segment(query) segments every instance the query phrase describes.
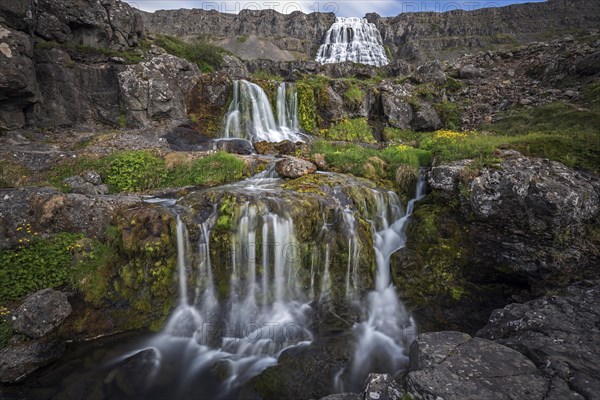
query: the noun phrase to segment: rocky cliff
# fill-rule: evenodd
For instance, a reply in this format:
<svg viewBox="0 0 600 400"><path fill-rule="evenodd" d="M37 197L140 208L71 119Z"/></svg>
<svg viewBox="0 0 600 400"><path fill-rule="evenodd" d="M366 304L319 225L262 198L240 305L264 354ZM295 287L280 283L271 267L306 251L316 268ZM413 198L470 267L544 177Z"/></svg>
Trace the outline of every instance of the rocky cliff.
<svg viewBox="0 0 600 400"><path fill-rule="evenodd" d="M393 17L381 17L376 14L369 14L365 17L378 27L390 52L397 58L420 62L435 58L449 58L462 53L551 38L578 30L597 28L600 24L600 3L586 0L551 0L545 3L536 3L468 11L453 11L442 13L426 12L406 13ZM258 47L276 46L278 51L271 52L268 57L277 61L289 61L290 55L300 59L313 59L325 33L335 19L333 13L319 13L305 14L298 12L285 15L272 10L257 11L253 10L242 11L238 15L221 13L214 11L180 9L182 10L161 10L154 13L142 13L147 31L162 34L186 37L204 36L209 38L244 59L266 58L247 49L256 48L256 43L246 42L249 36L262 44Z"/></svg>

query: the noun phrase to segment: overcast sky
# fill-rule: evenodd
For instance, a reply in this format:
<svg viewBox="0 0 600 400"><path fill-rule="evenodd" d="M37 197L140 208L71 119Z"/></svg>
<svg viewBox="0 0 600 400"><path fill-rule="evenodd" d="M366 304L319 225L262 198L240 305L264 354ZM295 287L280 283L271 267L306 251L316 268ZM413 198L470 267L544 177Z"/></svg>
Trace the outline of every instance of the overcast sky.
<svg viewBox="0 0 600 400"><path fill-rule="evenodd" d="M459 1L449 0L415 0L411 1L405 0L354 0L334 1L308 0L292 1L264 0L248 1L217 0L213 1L205 0L125 0L131 5L145 11L153 11L163 9L198 8L203 9L215 9L222 12L236 13L243 9L267 9L272 8L284 13L288 13L298 10L308 13L316 11L325 12L334 12L339 16L362 16L370 12L375 12L383 16L394 16L403 12L422 11L447 11L461 8L468 10L478 8L504 6L517 3L538 2L545 0L463 0Z"/></svg>

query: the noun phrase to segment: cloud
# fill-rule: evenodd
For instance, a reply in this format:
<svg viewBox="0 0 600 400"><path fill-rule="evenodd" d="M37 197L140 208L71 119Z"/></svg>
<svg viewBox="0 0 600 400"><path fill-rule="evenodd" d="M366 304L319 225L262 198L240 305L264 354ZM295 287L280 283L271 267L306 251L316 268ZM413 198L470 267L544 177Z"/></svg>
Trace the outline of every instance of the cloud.
<svg viewBox="0 0 600 400"><path fill-rule="evenodd" d="M480 8L505 6L510 4L530 2L539 2L545 0L463 0L459 1L451 0L405 0L401 1L393 0L348 0L340 1L318 0L299 0L295 1L267 0L243 1L221 0L126 0L129 4L143 11L153 11L162 9L199 8L197 9L215 10L228 13L237 13L243 9L274 9L283 13L289 13L295 11L302 11L306 13L317 12L334 12L339 16L363 16L368 13L375 12L383 16L394 16L404 12L427 11L443 12L458 9L470 10Z"/></svg>

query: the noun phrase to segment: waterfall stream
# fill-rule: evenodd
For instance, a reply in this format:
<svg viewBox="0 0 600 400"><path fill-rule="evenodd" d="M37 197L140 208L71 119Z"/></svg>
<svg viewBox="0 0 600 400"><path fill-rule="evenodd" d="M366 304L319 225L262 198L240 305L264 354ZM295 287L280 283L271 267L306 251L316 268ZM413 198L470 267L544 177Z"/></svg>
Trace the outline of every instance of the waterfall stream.
<svg viewBox="0 0 600 400"><path fill-rule="evenodd" d="M288 140L295 142L304 141L304 135L300 133L298 118L298 98L294 84L284 82L280 83L277 92L277 120L275 116L269 98L265 92L259 85L244 80L234 81L232 101L225 119L224 138L239 138L246 139L256 142L262 141L277 142Z"/></svg>
<svg viewBox="0 0 600 400"><path fill-rule="evenodd" d="M348 61L380 67L389 63L380 32L373 23L369 23L366 19L360 18L337 17L335 22L327 32L317 54L316 61L322 64L339 63Z"/></svg>

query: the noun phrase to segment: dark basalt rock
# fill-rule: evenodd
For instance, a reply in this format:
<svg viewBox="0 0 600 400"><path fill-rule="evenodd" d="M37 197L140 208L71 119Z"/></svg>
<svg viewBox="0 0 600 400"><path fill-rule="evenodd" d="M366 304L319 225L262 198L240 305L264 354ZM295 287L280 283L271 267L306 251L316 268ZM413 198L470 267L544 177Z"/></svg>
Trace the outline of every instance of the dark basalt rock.
<svg viewBox="0 0 600 400"><path fill-rule="evenodd" d="M226 140L220 140L216 142L216 149L222 151L229 153L243 155L249 155L254 153L254 148L251 142L247 140L243 139L228 139Z"/></svg>
<svg viewBox="0 0 600 400"><path fill-rule="evenodd" d="M543 399L546 393L548 384L546 378L540 373L532 362L518 352L494 342L478 338L472 338L464 333L454 332L437 332L420 335L410 348L411 365L406 380L408 394L415 398L433 399L440 398L449 400L502 399Z"/></svg>
<svg viewBox="0 0 600 400"><path fill-rule="evenodd" d="M600 398L600 378L598 374L598 365L600 365L600 308L600 281L578 283L553 295L545 296L523 304L512 304L493 312L487 325L477 333L478 336L492 340L522 353L535 363L542 372L552 380L552 398L577 398L596 399Z"/></svg>
<svg viewBox="0 0 600 400"><path fill-rule="evenodd" d="M13 311L13 327L14 331L28 336L31 338L42 338L58 327L64 319L68 317L71 313L72 309L65 293L49 289L43 289L27 297L19 307Z"/></svg>
<svg viewBox="0 0 600 400"><path fill-rule="evenodd" d="M171 148L176 151L204 151L212 149L212 144L210 140L191 127L181 125L175 128L164 136Z"/></svg>
<svg viewBox="0 0 600 400"><path fill-rule="evenodd" d="M47 365L56 360L63 354L65 347L64 341L42 341L34 341L18 343L12 343L7 347L0 350L0 382L5 383L18 381L43 366Z"/></svg>

